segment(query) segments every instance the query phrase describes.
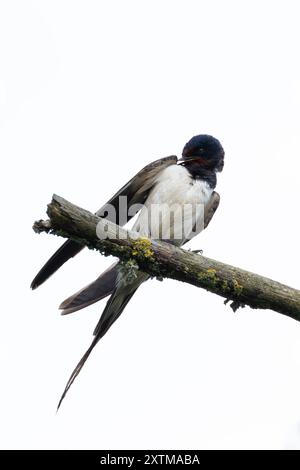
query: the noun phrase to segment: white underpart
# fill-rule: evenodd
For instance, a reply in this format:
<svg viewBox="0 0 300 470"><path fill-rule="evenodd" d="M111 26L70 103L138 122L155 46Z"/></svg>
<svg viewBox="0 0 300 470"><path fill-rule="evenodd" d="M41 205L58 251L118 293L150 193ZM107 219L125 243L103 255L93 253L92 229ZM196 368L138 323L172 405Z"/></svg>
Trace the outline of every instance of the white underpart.
<svg viewBox="0 0 300 470"><path fill-rule="evenodd" d="M201 231L204 226L204 209L211 196L213 190L205 181L193 179L187 169L179 165L171 165L162 171L157 178L156 182L147 199L134 225L133 230L137 231L142 236L171 240L178 245L191 238ZM196 224L198 229L193 231Z"/></svg>

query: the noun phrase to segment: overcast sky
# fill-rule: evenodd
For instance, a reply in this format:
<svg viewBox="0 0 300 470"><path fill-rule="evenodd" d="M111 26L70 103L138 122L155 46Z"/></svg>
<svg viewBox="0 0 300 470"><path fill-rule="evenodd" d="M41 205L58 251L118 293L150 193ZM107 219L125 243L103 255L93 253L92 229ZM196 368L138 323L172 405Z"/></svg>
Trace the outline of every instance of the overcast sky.
<svg viewBox="0 0 300 470"><path fill-rule="evenodd" d="M166 155L180 154L183 146L194 134L209 133L220 139L226 152L224 172L219 176L217 189L221 196L221 205L208 229L191 242L190 247L203 249L205 255L273 278L299 288L299 186L300 132L299 1L286 1L88 1L1 0L0 5L0 125L1 189L1 352L0 444L2 448L133 449L300 448L300 324L277 313L246 308L234 314L221 298L191 286L170 280L146 282L137 292L123 314L95 350L68 395L59 413L55 414L57 403L69 374L91 341L93 329L105 305L105 300L67 318L59 316L58 303L96 277L112 261L87 250L69 262L36 292L29 291L30 280L62 241L55 237L34 234L31 227L34 220L45 217L46 206L54 192L85 208L95 211L148 162Z"/></svg>

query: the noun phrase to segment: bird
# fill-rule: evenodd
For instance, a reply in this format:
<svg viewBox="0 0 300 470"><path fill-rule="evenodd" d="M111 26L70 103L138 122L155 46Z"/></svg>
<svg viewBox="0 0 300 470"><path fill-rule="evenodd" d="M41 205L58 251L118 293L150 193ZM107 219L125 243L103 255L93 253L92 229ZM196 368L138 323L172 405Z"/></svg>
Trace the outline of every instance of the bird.
<svg viewBox="0 0 300 470"><path fill-rule="evenodd" d="M217 173L223 170L225 153L220 141L211 135L201 134L193 137L185 144L180 158L174 155L158 159L149 164L140 171L111 198L96 214L102 217L105 213L109 221L110 215L106 208L111 206L115 209L113 222L119 225L124 225L135 215L130 210L135 204L139 204L140 209L132 230L142 237L153 239L160 239L180 247L208 226L219 205L220 196L215 190L217 182ZM108 300L94 331L93 341L73 371L59 400L58 409L75 379L78 375L95 346L121 314L128 303L141 284L149 279L149 274L139 270L134 277L129 279L121 268L120 262L116 262L94 281L62 302L59 307L64 315L80 310L108 296ZM68 239L53 255L40 270L31 283L31 288L35 289L43 283L67 261L81 251L84 247L72 239ZM125 197L127 202L127 210L122 212L121 197ZM168 209L174 207L173 217L169 217ZM186 207L191 208L186 213L181 211Z"/></svg>

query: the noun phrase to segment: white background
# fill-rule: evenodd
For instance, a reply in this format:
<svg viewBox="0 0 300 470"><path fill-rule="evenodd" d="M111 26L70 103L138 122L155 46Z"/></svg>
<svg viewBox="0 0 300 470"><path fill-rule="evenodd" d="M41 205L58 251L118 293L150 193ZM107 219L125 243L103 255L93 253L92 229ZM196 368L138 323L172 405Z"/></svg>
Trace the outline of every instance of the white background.
<svg viewBox="0 0 300 470"><path fill-rule="evenodd" d="M28 285L39 268L62 242L55 237L34 234L30 227L34 220L45 217L45 208L54 192L85 208L95 211L143 166L154 159L180 152L188 139L197 133L209 133L220 139L226 151L225 169L217 181L222 203L210 227L190 244L194 248L202 248L206 255L270 277L295 287L299 286L299 192L300 122L299 14L297 1L85 1L1 1L0 8L1 289L1 362L0 443L2 448L88 448L133 449L300 448L300 323L279 314L246 308L234 314L221 298L191 286L168 280L162 282L150 281L141 287L123 314L95 350L68 395L59 413L55 414L56 405L69 374L92 339L92 332L106 301L64 318L56 309L62 300L98 275L112 261L87 250L69 262L39 290L31 292Z"/></svg>

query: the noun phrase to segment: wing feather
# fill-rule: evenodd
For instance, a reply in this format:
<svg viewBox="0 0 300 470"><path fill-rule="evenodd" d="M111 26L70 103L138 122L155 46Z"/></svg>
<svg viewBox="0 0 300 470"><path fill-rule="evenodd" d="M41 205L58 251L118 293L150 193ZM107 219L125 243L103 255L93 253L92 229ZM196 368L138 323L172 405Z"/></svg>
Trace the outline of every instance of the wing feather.
<svg viewBox="0 0 300 470"><path fill-rule="evenodd" d="M109 204L114 206L117 218L113 221L119 225L120 220L119 213L119 196L127 196L127 204L128 208L134 204L143 204L145 201L149 192L152 187L159 172L170 165L177 163L177 156L170 156L155 161L146 166L139 172L125 185L100 209L95 213L102 215L105 211L105 207ZM52 256L40 270L31 283L31 288L35 289L44 282L62 266L67 261L81 251L83 247L73 240L67 240ZM127 212L126 214L121 214L122 220L122 226L131 219L133 215L129 216ZM109 214L107 218L109 219Z"/></svg>

